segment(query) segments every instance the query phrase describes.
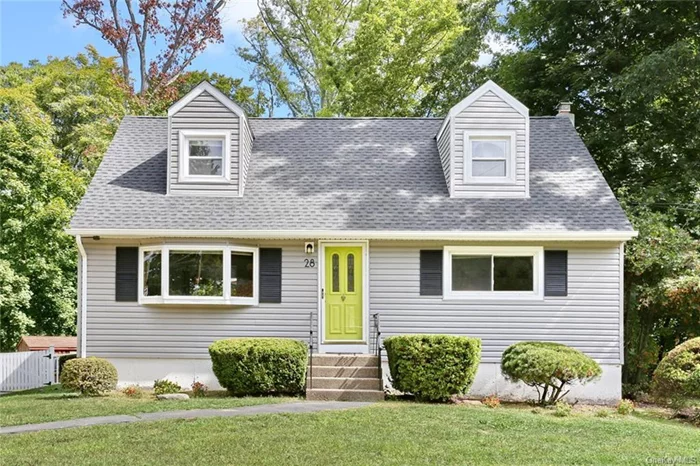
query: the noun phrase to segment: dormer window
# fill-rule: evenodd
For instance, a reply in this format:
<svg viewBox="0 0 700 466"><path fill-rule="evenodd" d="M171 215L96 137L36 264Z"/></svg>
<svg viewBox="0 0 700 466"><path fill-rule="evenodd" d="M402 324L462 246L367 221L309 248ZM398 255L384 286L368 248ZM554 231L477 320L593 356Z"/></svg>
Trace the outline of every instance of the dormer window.
<svg viewBox="0 0 700 466"><path fill-rule="evenodd" d="M230 135L229 131L209 130L180 130L180 181L211 182L225 182L229 181L230 147Z"/></svg>
<svg viewBox="0 0 700 466"><path fill-rule="evenodd" d="M473 131L465 131L464 135L465 159L464 164L466 181L474 183L513 183L515 179L515 142L516 136L515 132Z"/></svg>

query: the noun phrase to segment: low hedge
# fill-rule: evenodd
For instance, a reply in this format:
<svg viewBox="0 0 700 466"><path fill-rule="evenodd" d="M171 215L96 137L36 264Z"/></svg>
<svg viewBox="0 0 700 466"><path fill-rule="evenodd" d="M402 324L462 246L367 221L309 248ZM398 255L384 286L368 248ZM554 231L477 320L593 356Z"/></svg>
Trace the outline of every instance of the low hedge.
<svg viewBox="0 0 700 466"><path fill-rule="evenodd" d="M595 379L601 375L602 371L599 365L589 357L577 350L562 344L551 342L521 342L512 345L505 350L502 356L501 370L507 379L516 382L522 382L537 389L540 404L554 404L569 392L563 389L569 384L575 381L586 383Z"/></svg>
<svg viewBox="0 0 700 466"><path fill-rule="evenodd" d="M393 387L400 391L413 394L418 400L433 401L446 401L453 395L465 393L472 384L480 361L481 343L479 339L458 336L440 335L401 335L387 338L383 341L388 357Z"/></svg>
<svg viewBox="0 0 700 466"><path fill-rule="evenodd" d="M279 338L238 338L216 341L209 348L214 373L220 385L236 396L282 394L301 394L305 387L306 370L308 362L307 345L301 341Z"/></svg>
<svg viewBox="0 0 700 466"><path fill-rule="evenodd" d="M662 398L680 396L685 397L700 398L700 337L687 341L677 346L666 355L659 364L654 372L652 382L652 389L654 394Z"/></svg>
<svg viewBox="0 0 700 466"><path fill-rule="evenodd" d="M110 362L105 359L94 357L70 359L65 364L63 370L60 374L60 381L64 388L71 390L77 391L85 395L94 396L101 395L115 389L118 378L117 370Z"/></svg>
<svg viewBox="0 0 700 466"><path fill-rule="evenodd" d="M59 374L61 374L66 363L70 360L78 358L76 353L70 353L68 354L64 354L58 357L59 365Z"/></svg>

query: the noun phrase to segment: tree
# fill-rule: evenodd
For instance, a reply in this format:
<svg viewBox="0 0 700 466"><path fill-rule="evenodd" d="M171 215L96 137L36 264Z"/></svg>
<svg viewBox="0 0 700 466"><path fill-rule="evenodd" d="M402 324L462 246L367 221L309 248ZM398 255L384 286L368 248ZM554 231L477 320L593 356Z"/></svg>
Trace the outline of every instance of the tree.
<svg viewBox="0 0 700 466"><path fill-rule="evenodd" d="M119 69L114 59L101 57L93 47L88 46L86 53L61 59L51 58L44 64L33 60L26 66L14 62L0 69L0 88L14 88L25 86L32 91L28 94L44 114L50 117L52 125L52 142L57 151L57 156L78 171L86 170L89 178L96 170L122 118L127 112L142 113L144 109L132 98L119 73Z"/></svg>
<svg viewBox="0 0 700 466"><path fill-rule="evenodd" d="M698 275L696 235L700 234L700 206L698 202L700 171L700 2L656 2L625 0L538 2L514 0L509 2L502 30L518 47L518 51L498 56L489 72L502 85L528 106L532 115L552 115L559 100L572 100L578 130L609 183L617 193L640 235L628 244L625 279L625 339L626 361L623 378L629 384L644 383L662 355L684 339L697 333L697 307L691 304L695 298L693 280Z"/></svg>
<svg viewBox="0 0 700 466"><path fill-rule="evenodd" d="M184 73L175 80L171 86L173 98L160 100L162 108L151 107L154 113L164 113L171 104L185 95L203 81L208 81L228 97L241 106L248 116L255 117L262 116L270 103L264 93L249 86L243 85L243 80L218 73L210 73L206 71L190 71Z"/></svg>
<svg viewBox="0 0 700 466"><path fill-rule="evenodd" d="M34 322L28 315L32 294L29 288L29 281L26 277L18 275L12 268L8 261L0 259L0 351L10 351L14 349L21 336L27 333L30 328L34 326Z"/></svg>
<svg viewBox="0 0 700 466"><path fill-rule="evenodd" d="M157 93L160 88L171 84L209 44L223 42L220 13L227 0L140 0L136 6L132 0L62 0L62 7L65 17L74 16L76 26L86 25L98 31L102 36L117 52L121 60L121 70L124 81L128 83L131 79L130 61L132 52L136 50L139 69L140 94ZM164 44L161 49L154 57L147 52L150 44Z"/></svg>
<svg viewBox="0 0 700 466"><path fill-rule="evenodd" d="M76 252L74 240L64 232L74 208L84 191L84 180L77 176L67 164L58 158L52 142L54 133L50 118L38 108L31 98L32 88L25 85L14 88L0 88L0 261L1 273L0 283L4 295L7 287L18 294L11 299L3 298L0 304L2 311L2 344L5 349L16 345L17 334L30 330L37 333L59 334L75 332ZM26 283L31 286L31 295L27 293Z"/></svg>
<svg viewBox="0 0 700 466"><path fill-rule="evenodd" d="M249 46L238 48L238 55L255 66L251 77L265 88L270 99L270 115L275 106L286 105L294 116L363 115L382 115L409 116L430 113L436 90L443 91L448 80L442 67L444 53L456 50L453 46L457 41L465 47L458 53L463 64L470 56L475 61L481 47L483 28L465 27L477 15L491 14L491 8L468 8L453 0L424 1L420 0L389 0L378 2L367 0L259 0L260 15L244 23L244 35ZM454 53L451 61L444 60L445 64L455 64ZM478 40L464 40L479 36Z"/></svg>

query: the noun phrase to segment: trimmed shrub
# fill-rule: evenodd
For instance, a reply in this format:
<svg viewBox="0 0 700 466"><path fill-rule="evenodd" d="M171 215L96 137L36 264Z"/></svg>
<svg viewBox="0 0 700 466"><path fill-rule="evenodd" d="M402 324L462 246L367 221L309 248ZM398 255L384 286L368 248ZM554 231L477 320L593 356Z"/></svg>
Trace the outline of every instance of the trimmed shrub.
<svg viewBox="0 0 700 466"><path fill-rule="evenodd" d="M176 382L165 379L154 380L153 390L156 395L166 394L179 393L182 389L180 385Z"/></svg>
<svg viewBox="0 0 700 466"><path fill-rule="evenodd" d="M402 335L387 338L383 341L387 351L393 387L400 391L413 394L418 400L433 401L447 401L451 396L466 393L473 382L480 359L481 343L479 339L458 336L440 335Z"/></svg>
<svg viewBox="0 0 700 466"><path fill-rule="evenodd" d="M220 384L235 396L281 394L299 394L304 391L308 356L308 348L306 344L296 340L280 338L237 338L215 341L209 348L214 373Z"/></svg>
<svg viewBox="0 0 700 466"><path fill-rule="evenodd" d="M548 342L521 342L510 346L503 353L501 365L501 372L512 382L522 382L537 389L539 397L539 403L543 405L554 404L567 394L569 390L563 391L568 384L577 381L583 384L591 381L599 377L602 371L599 365L589 357L577 350L558 343Z"/></svg>
<svg viewBox="0 0 700 466"><path fill-rule="evenodd" d="M60 375L60 381L63 386L68 389L77 391L84 395L93 396L104 394L115 389L118 378L117 370L110 362L105 359L94 357L78 358L67 361Z"/></svg>
<svg viewBox="0 0 700 466"><path fill-rule="evenodd" d="M659 364L654 372L652 382L652 390L655 395L662 398L674 396L682 396L696 398L700 398L700 337L687 341L677 346L666 355Z"/></svg>

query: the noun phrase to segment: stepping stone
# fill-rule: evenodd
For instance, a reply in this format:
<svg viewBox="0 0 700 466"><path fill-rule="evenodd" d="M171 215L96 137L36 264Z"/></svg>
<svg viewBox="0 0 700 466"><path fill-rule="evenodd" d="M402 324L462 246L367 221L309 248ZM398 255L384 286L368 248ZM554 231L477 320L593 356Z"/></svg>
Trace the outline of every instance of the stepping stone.
<svg viewBox="0 0 700 466"><path fill-rule="evenodd" d="M189 400L189 396L187 394L181 393L176 393L172 394L164 394L156 395L157 400L173 400L184 401Z"/></svg>

